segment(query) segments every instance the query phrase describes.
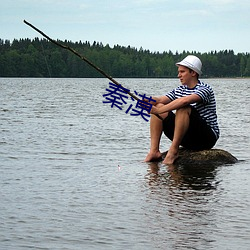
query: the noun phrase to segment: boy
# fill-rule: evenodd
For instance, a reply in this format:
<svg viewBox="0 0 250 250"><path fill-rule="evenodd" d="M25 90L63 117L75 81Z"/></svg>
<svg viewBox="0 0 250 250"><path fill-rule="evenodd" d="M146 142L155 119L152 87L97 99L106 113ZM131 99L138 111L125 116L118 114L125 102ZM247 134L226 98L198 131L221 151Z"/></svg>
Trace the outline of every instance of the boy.
<svg viewBox="0 0 250 250"><path fill-rule="evenodd" d="M219 137L219 129L217 121L216 104L214 94L212 89L209 85L205 84L198 79L201 74L202 63L199 58L190 54L180 62L175 64L178 68L178 77L182 85L163 96L153 98L157 102L152 102L153 106L151 110L151 114L159 114L163 119L163 121L156 116L151 116L150 125L151 144L149 152L145 159L145 162L156 160L162 157L159 150L159 146L162 132L172 141L172 143L164 160L163 163L168 165L173 164L178 157L178 153L180 145L187 149L198 150L211 149L215 144ZM171 111L176 110L175 114Z"/></svg>

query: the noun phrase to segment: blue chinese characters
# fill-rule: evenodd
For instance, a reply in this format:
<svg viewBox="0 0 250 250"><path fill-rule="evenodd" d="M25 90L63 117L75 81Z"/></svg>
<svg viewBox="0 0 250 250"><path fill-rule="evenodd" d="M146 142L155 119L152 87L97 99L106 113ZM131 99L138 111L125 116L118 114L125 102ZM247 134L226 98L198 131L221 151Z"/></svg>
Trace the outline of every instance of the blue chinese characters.
<svg viewBox="0 0 250 250"><path fill-rule="evenodd" d="M105 90L109 93L104 94L103 96L107 100L102 102L105 103L109 103L111 104L111 108L116 107L121 110L123 109L123 105L126 105L129 98L128 96L130 92L130 90L125 88L120 85L117 85L111 82L109 84L109 88ZM150 116L149 114L152 108L152 104L149 102L155 102L155 100L151 98L153 97L148 97L144 94L145 95L138 94L135 90L134 93L138 96L142 98L142 100L138 99L136 104L134 108L133 109L133 104L130 104L128 108L127 108L125 112L127 115L130 111L130 116L141 116L146 122ZM136 101L135 100L132 96L131 99L132 101Z"/></svg>

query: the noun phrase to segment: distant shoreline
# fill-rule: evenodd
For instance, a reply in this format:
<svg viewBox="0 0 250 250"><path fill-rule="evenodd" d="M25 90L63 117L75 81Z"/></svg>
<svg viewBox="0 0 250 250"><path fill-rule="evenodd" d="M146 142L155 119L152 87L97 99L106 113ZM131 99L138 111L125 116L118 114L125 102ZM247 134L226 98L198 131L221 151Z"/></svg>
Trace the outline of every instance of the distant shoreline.
<svg viewBox="0 0 250 250"><path fill-rule="evenodd" d="M203 65L201 78L233 78L250 77L250 53L241 53L235 54L233 50L214 51L203 53L192 51L174 52L170 51L161 53L157 52L151 52L142 48L138 49L130 46L126 47L118 45L111 47L98 42L75 42L65 40L62 44L75 50L109 75L115 78L173 78L177 77L177 68L175 63L181 60L189 54L193 54L197 56L201 59ZM101 78L101 74L78 57L66 50L59 47L45 39L36 38L32 40L27 38L18 40L14 39L13 41L0 39L0 77L31 77L74 78Z"/></svg>

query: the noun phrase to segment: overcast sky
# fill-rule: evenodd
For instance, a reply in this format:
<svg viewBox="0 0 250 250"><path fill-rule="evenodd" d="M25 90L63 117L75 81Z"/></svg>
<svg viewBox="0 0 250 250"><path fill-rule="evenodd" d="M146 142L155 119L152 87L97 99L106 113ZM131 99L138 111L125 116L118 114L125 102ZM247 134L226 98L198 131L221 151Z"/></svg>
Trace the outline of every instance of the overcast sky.
<svg viewBox="0 0 250 250"><path fill-rule="evenodd" d="M129 46L162 52L171 50L173 52L186 50L191 51L207 52L218 50L232 49L236 52L250 52L250 0L182 0L114 0L0 0L0 38L12 40L12 39L42 37L28 26L23 23L24 19L31 23L35 26L54 39L77 41L97 41L112 46L118 44L124 46Z"/></svg>

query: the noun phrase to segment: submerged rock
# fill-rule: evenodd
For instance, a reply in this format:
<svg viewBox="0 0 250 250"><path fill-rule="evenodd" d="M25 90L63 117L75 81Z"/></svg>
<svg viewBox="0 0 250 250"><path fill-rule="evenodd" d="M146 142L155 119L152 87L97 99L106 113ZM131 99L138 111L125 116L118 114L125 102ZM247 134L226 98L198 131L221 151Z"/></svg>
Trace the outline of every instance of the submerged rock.
<svg viewBox="0 0 250 250"><path fill-rule="evenodd" d="M179 151L179 156L175 162L173 163L176 165L189 165L193 164L198 165L214 165L231 164L235 163L239 160L235 157L233 155L226 151L221 149L214 149L198 151L183 149L182 147ZM163 159L166 156L167 152L166 152L162 154Z"/></svg>

